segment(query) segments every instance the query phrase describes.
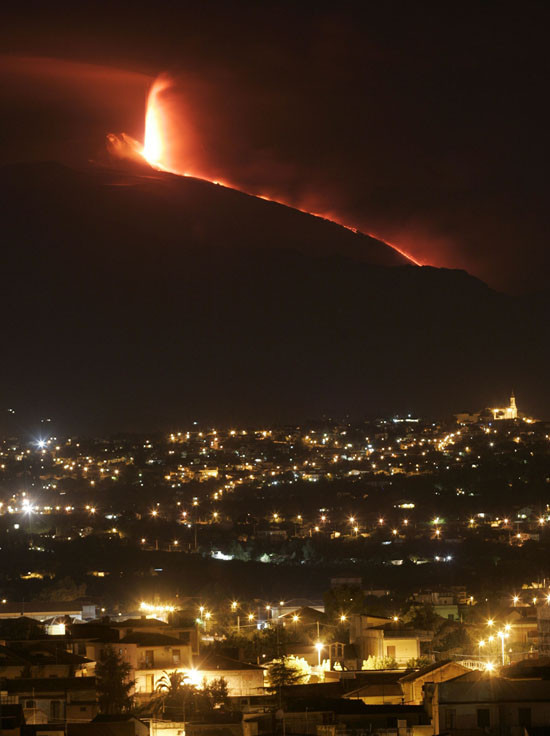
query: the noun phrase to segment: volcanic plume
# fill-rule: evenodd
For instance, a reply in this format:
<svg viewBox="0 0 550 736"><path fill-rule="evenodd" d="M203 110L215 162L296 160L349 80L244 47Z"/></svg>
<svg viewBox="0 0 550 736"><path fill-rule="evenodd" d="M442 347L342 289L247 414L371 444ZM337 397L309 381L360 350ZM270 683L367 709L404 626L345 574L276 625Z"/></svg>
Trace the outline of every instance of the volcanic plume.
<svg viewBox="0 0 550 736"><path fill-rule="evenodd" d="M344 221L332 212L325 212L312 211L307 207L288 200L276 191L252 191L238 181L227 180L224 174L212 173L212 162L202 154L203 150L199 136L181 106L181 102L177 90L168 77L163 76L155 80L149 92L146 109L144 145L124 133L119 136L109 134L107 138L108 149L112 155L136 161L140 156L155 169L183 176L189 176L233 189L296 209L300 211L338 224L354 232L358 232L358 228ZM380 240L415 265L422 265L419 261L396 245L385 240L372 233L363 231L367 236Z"/></svg>

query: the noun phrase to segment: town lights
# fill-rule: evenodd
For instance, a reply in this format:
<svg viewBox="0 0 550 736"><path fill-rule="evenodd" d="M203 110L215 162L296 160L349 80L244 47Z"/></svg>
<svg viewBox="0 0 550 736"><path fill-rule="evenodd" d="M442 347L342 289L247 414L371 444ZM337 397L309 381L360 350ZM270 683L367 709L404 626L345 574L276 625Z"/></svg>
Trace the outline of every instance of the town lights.
<svg viewBox="0 0 550 736"><path fill-rule="evenodd" d="M32 513L34 509L32 504L28 499L24 499L22 505L22 509L23 513L30 514Z"/></svg>
<svg viewBox="0 0 550 736"><path fill-rule="evenodd" d="M175 607L171 605L157 605L151 604L144 602L140 602L140 610L141 610L147 613L154 614L171 613L175 611Z"/></svg>
<svg viewBox="0 0 550 736"><path fill-rule="evenodd" d="M493 662L487 662L485 665L485 667L486 671L491 672L492 672L495 670L495 666Z"/></svg>
<svg viewBox="0 0 550 736"><path fill-rule="evenodd" d="M339 619L341 623L343 623L347 621L347 617L346 615L342 613Z"/></svg>
<svg viewBox="0 0 550 736"><path fill-rule="evenodd" d="M232 611L236 611L238 606L238 602L237 601L233 601L231 604L231 609Z"/></svg>
<svg viewBox="0 0 550 736"><path fill-rule="evenodd" d="M248 620L249 622L253 622L255 617L253 613L249 613L248 616Z"/></svg>
<svg viewBox="0 0 550 736"><path fill-rule="evenodd" d="M490 627L494 626L494 619L491 618L487 620L487 626Z"/></svg>
<svg viewBox="0 0 550 736"><path fill-rule="evenodd" d="M295 624L299 622L299 616L296 614L295 613L292 617L292 620Z"/></svg>
<svg viewBox="0 0 550 736"><path fill-rule="evenodd" d="M516 606L520 599L518 595L514 595L512 599L513 601L514 606Z"/></svg>

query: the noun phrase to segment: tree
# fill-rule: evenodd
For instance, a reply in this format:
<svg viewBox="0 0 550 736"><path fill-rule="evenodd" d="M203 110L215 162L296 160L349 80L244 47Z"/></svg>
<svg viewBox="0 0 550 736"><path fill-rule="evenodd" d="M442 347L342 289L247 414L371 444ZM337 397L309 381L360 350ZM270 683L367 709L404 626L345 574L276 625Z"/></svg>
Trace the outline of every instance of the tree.
<svg viewBox="0 0 550 736"><path fill-rule="evenodd" d="M421 606L411 606L404 619L409 621L416 629L429 630L438 630L445 621L437 614L436 614L432 605L426 603Z"/></svg>
<svg viewBox="0 0 550 736"><path fill-rule="evenodd" d="M69 601L76 600L86 595L86 583L78 584L69 576L65 576L52 584L44 588L39 595L39 599L46 600Z"/></svg>
<svg viewBox="0 0 550 736"><path fill-rule="evenodd" d="M388 656L382 657L378 657L370 655L367 660L363 660L362 667L363 670L373 670L396 669L398 668L398 664L396 660L392 657Z"/></svg>
<svg viewBox="0 0 550 736"><path fill-rule="evenodd" d="M211 708L217 708L227 703L229 696L227 681L222 677L215 678L208 682L204 680L202 689L208 700Z"/></svg>
<svg viewBox="0 0 550 736"><path fill-rule="evenodd" d="M101 712L107 714L118 714L130 710L133 704L133 698L130 694L134 686L134 681L130 679L131 666L120 657L110 645L102 650L95 669L96 681L96 687L98 694L99 704Z"/></svg>
<svg viewBox="0 0 550 736"><path fill-rule="evenodd" d="M280 695L283 688L294 685L301 684L307 678L302 669L293 662L290 657L284 655L273 660L268 667L267 671L268 683L268 689Z"/></svg>
<svg viewBox="0 0 550 736"><path fill-rule="evenodd" d="M228 688L227 681L222 677L213 679L209 683L205 678L200 688L187 682L187 676L181 672L175 671L169 673L165 671L157 683L156 696L147 704L147 709L157 715L161 713L168 715L173 719L186 721L190 716L194 716L200 713L208 712L225 704L228 699Z"/></svg>
<svg viewBox="0 0 550 736"><path fill-rule="evenodd" d="M420 669L429 665L433 664L433 660L427 656L419 656L421 657L413 658L409 659L406 664L406 667L410 669Z"/></svg>
<svg viewBox="0 0 550 736"><path fill-rule="evenodd" d="M328 591L324 594L325 611L330 618L336 620L343 614L362 613L365 602L365 597L363 591L358 586L339 586Z"/></svg>
<svg viewBox="0 0 550 736"><path fill-rule="evenodd" d="M173 718L185 721L187 716L192 712L195 713L195 700L198 693L197 688L187 682L187 676L177 670L170 673L165 671L159 680L156 687L157 696L149 704L155 714L168 712Z"/></svg>

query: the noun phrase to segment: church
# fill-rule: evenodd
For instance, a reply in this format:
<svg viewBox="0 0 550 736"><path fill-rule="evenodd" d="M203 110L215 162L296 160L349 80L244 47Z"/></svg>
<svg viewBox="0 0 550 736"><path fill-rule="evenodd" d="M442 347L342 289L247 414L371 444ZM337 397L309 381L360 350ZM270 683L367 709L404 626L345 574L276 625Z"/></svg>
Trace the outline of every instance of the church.
<svg viewBox="0 0 550 736"><path fill-rule="evenodd" d="M510 398L510 402L508 407L500 408L492 408L491 411L495 420L513 419L517 419L518 413L515 397L513 391Z"/></svg>

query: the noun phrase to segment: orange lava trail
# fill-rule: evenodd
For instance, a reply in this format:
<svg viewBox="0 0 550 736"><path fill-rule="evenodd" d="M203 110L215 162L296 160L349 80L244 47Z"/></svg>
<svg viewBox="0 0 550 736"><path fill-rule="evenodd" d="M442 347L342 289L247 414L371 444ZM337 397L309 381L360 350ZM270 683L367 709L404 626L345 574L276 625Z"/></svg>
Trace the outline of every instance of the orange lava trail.
<svg viewBox="0 0 550 736"><path fill-rule="evenodd" d="M160 96L169 83L159 78L153 85L148 96L146 113L145 130L145 140L142 147L136 142L135 151L140 154L151 167L160 171L182 176L189 176L237 191L243 191L238 188L220 181L213 181L202 176L176 170L166 166L165 157L166 150L164 140L165 121ZM243 193L292 208L304 213L336 224L357 233L363 234L380 241L388 246L417 266L423 266L421 262L395 245L372 233L364 232L355 227L351 226L332 218L300 208L266 196L248 192Z"/></svg>

